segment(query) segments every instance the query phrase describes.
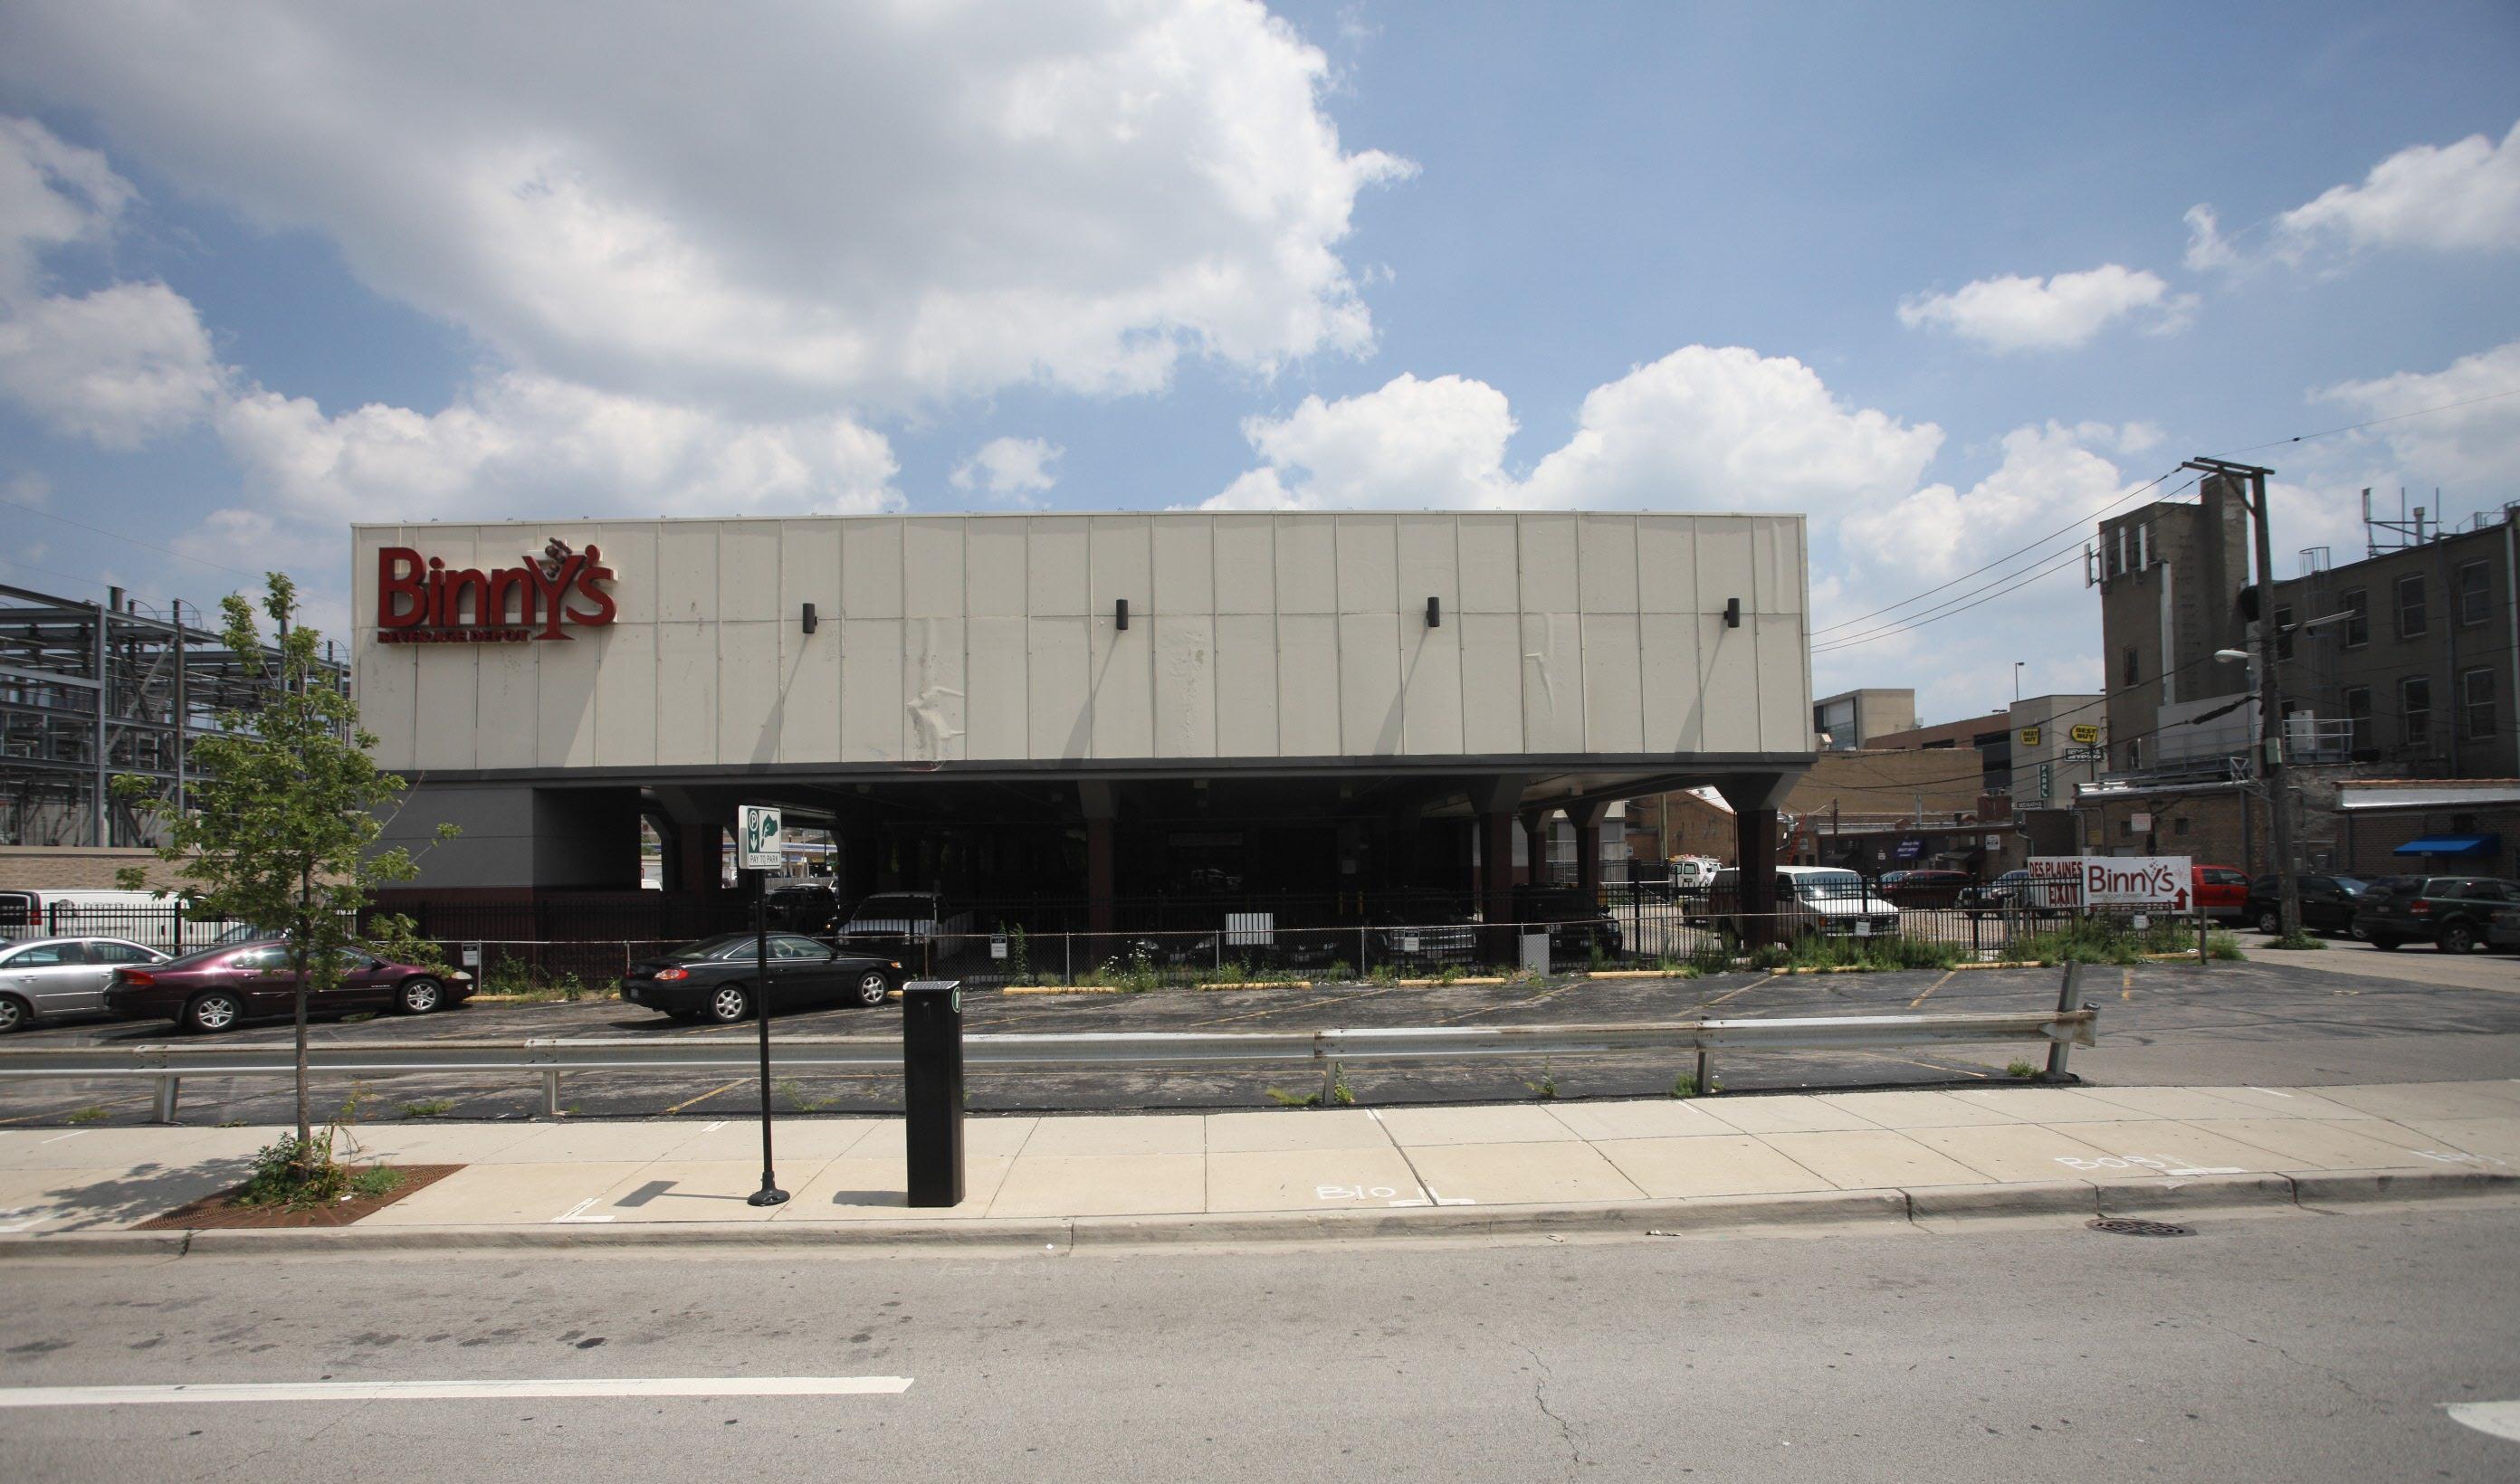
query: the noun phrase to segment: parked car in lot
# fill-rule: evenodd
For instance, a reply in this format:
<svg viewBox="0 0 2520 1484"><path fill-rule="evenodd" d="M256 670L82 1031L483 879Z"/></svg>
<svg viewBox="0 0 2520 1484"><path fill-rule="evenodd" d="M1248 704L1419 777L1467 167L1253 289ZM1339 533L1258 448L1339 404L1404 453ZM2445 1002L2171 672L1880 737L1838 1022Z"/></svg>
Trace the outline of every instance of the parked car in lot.
<svg viewBox="0 0 2520 1484"><path fill-rule="evenodd" d="M2429 941L2442 952L2465 953L2488 942L2493 920L2501 912L2520 905L2520 885L2498 877L2434 876L2389 877L2370 883L2359 900L2353 925L2377 949L2392 950L2407 942Z"/></svg>
<svg viewBox="0 0 2520 1484"><path fill-rule="evenodd" d="M2342 876L2303 874L2295 877L2304 930L2344 934L2352 933L2356 907L2367 884L2362 878ZM2260 931L2272 936L2280 931L2279 880L2274 875L2260 876L2250 882L2244 916Z"/></svg>
<svg viewBox="0 0 2520 1484"><path fill-rule="evenodd" d="M2495 951L2520 950L2520 909L2510 909L2496 914L2489 922L2487 940L2489 948Z"/></svg>
<svg viewBox="0 0 2520 1484"><path fill-rule="evenodd" d="M2194 904L2210 918L2227 921L2242 921L2248 912L2250 880L2245 873L2228 866L2197 864L2192 866Z"/></svg>
<svg viewBox="0 0 2520 1484"><path fill-rule="evenodd" d="M772 886L767 892L764 902L764 917L772 928L814 936L826 935L833 931L838 919L838 898L829 885L813 882L791 881Z"/></svg>
<svg viewBox="0 0 2520 1484"><path fill-rule="evenodd" d="M1902 908L1947 908L1959 905L1976 884L1973 877L1965 871L1940 869L1912 869L1886 873L1878 879L1876 894Z"/></svg>
<svg viewBox="0 0 2520 1484"><path fill-rule="evenodd" d="M1804 936L1844 937L1895 936L1899 930L1899 908L1868 889L1857 872L1840 868L1786 866L1776 869L1776 914L1779 938ZM1709 890L1709 917L1718 931L1736 939L1747 939L1749 920L1736 868L1728 868L1718 874Z"/></svg>
<svg viewBox="0 0 2520 1484"><path fill-rule="evenodd" d="M758 946L755 933L724 933L691 942L630 967L621 984L622 1000L684 1021L734 1023L749 1018L758 1007ZM830 1004L880 1007L902 978L899 961L837 948L798 933L774 932L768 936L770 1002L774 1012Z"/></svg>
<svg viewBox="0 0 2520 1484"><path fill-rule="evenodd" d="M108 1012L126 1018L173 1020L180 1030L196 1033L224 1031L248 1018L292 1013L298 980L291 966L291 947L286 941L265 941L210 949L144 967L118 967L105 996ZM310 1015L325 1017L368 1010L419 1015L444 1009L469 998L475 986L469 972L391 963L357 950L342 950L339 982L311 996Z"/></svg>
<svg viewBox="0 0 2520 1484"><path fill-rule="evenodd" d="M1598 951L1604 956L1616 956L1622 949L1622 930L1617 921L1602 911L1593 889L1573 885L1529 884L1514 888L1512 904L1516 923L1547 925L1552 964L1586 960Z"/></svg>
<svg viewBox="0 0 2520 1484"><path fill-rule="evenodd" d="M938 892L903 891L878 893L863 899L852 910L836 935L845 949L888 958L918 954L933 946L940 954L949 954L961 944L936 942L969 933L970 914L953 912Z"/></svg>
<svg viewBox="0 0 2520 1484"><path fill-rule="evenodd" d="M37 1020L68 1015L103 1013L106 995L117 968L164 963L169 956L158 950L122 939L88 937L38 938L0 946L0 1034L18 1030Z"/></svg>

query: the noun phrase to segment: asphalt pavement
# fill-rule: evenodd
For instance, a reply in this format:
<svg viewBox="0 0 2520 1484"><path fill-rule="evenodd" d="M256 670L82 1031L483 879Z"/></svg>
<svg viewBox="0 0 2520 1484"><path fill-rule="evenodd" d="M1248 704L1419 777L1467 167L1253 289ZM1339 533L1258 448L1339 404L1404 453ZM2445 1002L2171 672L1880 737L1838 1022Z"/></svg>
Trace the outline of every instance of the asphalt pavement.
<svg viewBox="0 0 2520 1484"><path fill-rule="evenodd" d="M2520 1294L2508 1281L2520 1211L2504 1204L2196 1219L2188 1237L2124 1237L2062 1224L1797 1237L1660 1238L960 1255L468 1253L289 1259L286 1282L257 1258L11 1262L0 1289L0 1476L27 1479L599 1478L832 1477L897 1480L1664 1479L2002 1481L2056 1477L2235 1480L2505 1479L2520 1476L2520 1443L2483 1431L2520 1396ZM27 1389L244 1384L313 1387L134 1405L129 1394ZM377 1381L421 1393L376 1400Z"/></svg>
<svg viewBox="0 0 2520 1484"><path fill-rule="evenodd" d="M2520 958L2378 952L2340 940L2325 952L2258 951L2250 963L2085 967L2085 997L2101 1010L2099 1048L2074 1056L2078 1075L2114 1085L2270 1084L2292 1086L2504 1077L2520 1064ZM1691 979L1558 978L1539 983L1414 987L1360 984L1112 995L967 997L967 1031L1243 1030L1475 1024L1625 1023L1712 1015L1757 1017L1940 1010L2028 1010L2054 1005L2058 968L1792 975L1732 972ZM1001 1113L1266 1108L1318 1092L1318 1080L1262 1069L1102 1069L1072 1073L993 1073L973 1077L970 1107ZM1532 1064L1485 1062L1350 1067L1347 1080L1360 1104L1375 1105L1658 1096L1686 1069L1664 1057L1627 1054ZM545 1005L473 1004L440 1015L319 1024L321 1040L441 1038L519 1041L536 1037L717 1036L749 1043L751 1028L693 1028L607 999ZM2003 1079L2010 1048L1728 1056L1714 1069L1728 1092L1957 1085ZM748 1078L686 1074L571 1074L563 1098L574 1117L723 1116L752 1107L758 1087ZM531 1118L540 1111L540 1091L531 1076L442 1073L361 1082L363 1120ZM150 1110L145 1084L0 1082L0 1125L144 1122ZM284 1080L186 1079L184 1121L269 1123L287 1118L291 1096ZM898 1107L897 1076L830 1074L780 1082L774 1102L786 1111L879 1111ZM7 1045L145 1044L172 1038L166 1024L92 1022L24 1031ZM897 1011L831 1009L774 1016L774 1034L892 1034ZM241 1041L286 1042L289 1025L267 1022L234 1033ZM329 1108L353 1091L344 1079L318 1083Z"/></svg>

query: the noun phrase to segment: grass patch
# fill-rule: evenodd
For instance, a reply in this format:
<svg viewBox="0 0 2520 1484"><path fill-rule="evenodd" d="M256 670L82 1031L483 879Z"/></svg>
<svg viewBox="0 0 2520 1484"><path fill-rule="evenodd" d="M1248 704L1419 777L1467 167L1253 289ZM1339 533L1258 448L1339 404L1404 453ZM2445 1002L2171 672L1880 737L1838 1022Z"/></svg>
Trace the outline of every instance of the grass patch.
<svg viewBox="0 0 2520 1484"><path fill-rule="evenodd" d="M2039 1069L2035 1063L2025 1058L2013 1058L2006 1066L2006 1073L2015 1079L2028 1079L2038 1075Z"/></svg>
<svg viewBox="0 0 2520 1484"><path fill-rule="evenodd" d="M2235 934L2228 931L2218 931L2209 934L2207 945L2207 955L2209 959L2221 962L2245 962L2246 958Z"/></svg>
<svg viewBox="0 0 2520 1484"><path fill-rule="evenodd" d="M404 1102L400 1105L399 1112L405 1118L428 1118L441 1116L456 1107L455 1100L440 1098Z"/></svg>
<svg viewBox="0 0 2520 1484"><path fill-rule="evenodd" d="M573 972L549 973L518 959L501 959L485 969L479 987L483 993L528 1004L568 1003L603 997L603 992L582 982Z"/></svg>
<svg viewBox="0 0 2520 1484"><path fill-rule="evenodd" d="M775 1085L777 1092L786 1099L796 1111L808 1113L819 1111L836 1104L837 1099L818 1099L810 1097L805 1093L796 1078L782 1078Z"/></svg>
<svg viewBox="0 0 2520 1484"><path fill-rule="evenodd" d="M2323 951L2329 946L2324 940L2304 931L2287 936L2272 939L2262 945L2263 948L2286 951ZM2212 946L2210 936L2208 942L2209 956Z"/></svg>
<svg viewBox="0 0 2520 1484"><path fill-rule="evenodd" d="M1545 1064L1538 1081L1524 1080L1524 1085L1540 1100L1553 1100L1559 1096L1559 1091L1550 1068Z"/></svg>
<svg viewBox="0 0 2520 1484"><path fill-rule="evenodd" d="M2144 931L2133 930L2122 918L2094 917L2075 921L2016 939L2006 951L2010 958L2032 960L2046 967L2070 962L2133 967L2141 963L2145 954L2193 953L2196 941L2194 922L2171 919L2153 922ZM2241 960L2237 939L2229 932L2214 932L2208 936L2208 956L2216 959Z"/></svg>
<svg viewBox="0 0 2520 1484"><path fill-rule="evenodd" d="M1806 935L1783 947L1780 967L1844 967L1885 970L1951 967L1967 956L1958 944L1899 935L1863 938Z"/></svg>
<svg viewBox="0 0 2520 1484"><path fill-rule="evenodd" d="M1701 1095L1694 1073L1683 1072L1677 1076L1669 1092L1671 1098L1681 1100L1692 1099Z"/></svg>
<svg viewBox="0 0 2520 1484"><path fill-rule="evenodd" d="M86 1124L101 1121L108 1116L108 1109L102 1105L86 1105L72 1112L68 1117L68 1121L73 1124Z"/></svg>

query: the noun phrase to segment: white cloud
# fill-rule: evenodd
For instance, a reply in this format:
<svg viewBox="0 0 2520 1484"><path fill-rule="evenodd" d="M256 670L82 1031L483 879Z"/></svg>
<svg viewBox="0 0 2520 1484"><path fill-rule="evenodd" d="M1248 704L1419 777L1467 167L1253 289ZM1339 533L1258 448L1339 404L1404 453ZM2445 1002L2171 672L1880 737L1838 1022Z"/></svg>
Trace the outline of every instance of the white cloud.
<svg viewBox="0 0 2520 1484"><path fill-rule="evenodd" d="M2200 203L2189 208L2182 218L2189 230L2189 240L2183 260L2189 271L2200 273L2236 266L2240 260L2238 251L2222 236L2218 214L2210 204Z"/></svg>
<svg viewBox="0 0 2520 1484"><path fill-rule="evenodd" d="M1425 381L1404 374L1374 391L1331 401L1309 395L1285 418L1246 418L1241 430L1270 466L1244 475L1207 505L1212 508L1439 507L1512 504L1516 487L1502 468L1506 445L1515 428L1505 395L1483 382L1452 375Z"/></svg>
<svg viewBox="0 0 2520 1484"><path fill-rule="evenodd" d="M163 284L119 284L79 297L48 296L0 305L0 391L60 431L83 437L109 449L125 449L193 424L211 404L225 378L192 304Z"/></svg>
<svg viewBox="0 0 2520 1484"><path fill-rule="evenodd" d="M2121 445L2123 431L2105 425L2050 425L2016 428L2002 437L2001 465L1964 493L1941 482L1848 516L1840 531L1850 569L1865 576L1856 588L1867 594L1904 593L1921 579L1930 584L1970 570L2006 553L2043 541L2042 550L2060 551L2083 539L2077 529L2114 497L2130 489L2115 464L2092 450Z"/></svg>
<svg viewBox="0 0 2520 1484"><path fill-rule="evenodd" d="M216 415L217 434L242 470L258 513L275 507L340 528L350 519L489 517L526 508L562 515L698 515L794 512L860 513L898 505L889 482L897 468L884 437L841 416L778 423L735 421L703 410L600 392L550 379L513 373L485 379L454 405L433 415L375 404L328 417L311 401L258 389L230 400Z"/></svg>
<svg viewBox="0 0 2520 1484"><path fill-rule="evenodd" d="M194 422L210 404L225 380L206 334L189 301L160 283L120 283L78 296L47 293L41 258L71 244L105 242L133 195L130 187L97 153L65 144L38 123L0 117L0 393L57 430L112 449L126 449Z"/></svg>
<svg viewBox="0 0 2520 1484"><path fill-rule="evenodd" d="M948 482L960 490L983 490L992 497L1021 505L1038 504L1032 497L1050 490L1058 479L1048 467L1063 455L1063 448L1044 439L1002 436L986 442L952 472Z"/></svg>
<svg viewBox="0 0 2520 1484"><path fill-rule="evenodd" d="M2343 382L2315 391L2315 398L2336 404L2366 420L2400 419L2357 436L2352 447L2366 455L2373 447L2387 451L2388 463L2364 482L2427 489L2438 486L2468 508L2488 508L2520 496L2520 339L2461 358L2436 373L2403 372L2379 379Z"/></svg>
<svg viewBox="0 0 2520 1484"><path fill-rule="evenodd" d="M2520 122L2498 143L2481 132L2444 147L2421 143L2402 150L2373 166L2361 183L2335 186L2306 203L2270 218L2265 247L2252 255L2222 235L2214 207L2199 203L2184 215L2191 234L2185 261L2192 270L2250 269L2270 260L2298 265L2331 253L2407 248L2452 252L2508 252L2520 247Z"/></svg>
<svg viewBox="0 0 2520 1484"><path fill-rule="evenodd" d="M1908 327L1938 326L1996 351L2067 348L2083 345L2112 321L2141 315L2152 333L2172 334L2185 327L2196 303L2193 296L2172 294L2166 282L2151 272L2109 263L2089 271L2058 274L2047 279L2007 276L1974 281L1950 293L1915 296L1900 302L1898 319Z"/></svg>
<svg viewBox="0 0 2520 1484"><path fill-rule="evenodd" d="M1238 478L1208 508L1612 507L1827 510L1905 492L1934 456L1943 435L1932 424L1909 426L1873 409L1849 410L1801 362L1739 348L1691 345L1590 392L1571 436L1521 479L1506 468L1507 444L1517 428L1504 394L1483 382L1452 375L1424 381L1405 374L1375 391L1328 402L1310 396L1286 417L1247 419L1242 429L1268 464Z"/></svg>
<svg viewBox="0 0 2520 1484"><path fill-rule="evenodd" d="M385 10L237 0L212 16L172 0L95 0L75 6L12 7L0 23L0 77L23 94L93 114L120 150L269 228L321 232L373 288L464 325L521 370L613 391L787 415L840 399L899 405L1034 381L1102 394L1159 387L1185 354L1265 372L1314 352L1369 349L1372 322L1338 251L1362 189L1408 172L1405 161L1344 148L1321 104L1327 61L1253 0L1069 1L1014 7L818 6L750 13L744 25L675 0L610 5L598 42L573 11L497 3L448 3L419 18Z"/></svg>
<svg viewBox="0 0 2520 1484"><path fill-rule="evenodd" d="M2351 248L2416 247L2449 250L2509 251L2520 247L2520 123L2498 145L2485 134L2474 135L2445 147L2416 145L2401 151L2374 166L2360 186L2341 185L2275 218L2277 237L2298 246L2339 240Z"/></svg>

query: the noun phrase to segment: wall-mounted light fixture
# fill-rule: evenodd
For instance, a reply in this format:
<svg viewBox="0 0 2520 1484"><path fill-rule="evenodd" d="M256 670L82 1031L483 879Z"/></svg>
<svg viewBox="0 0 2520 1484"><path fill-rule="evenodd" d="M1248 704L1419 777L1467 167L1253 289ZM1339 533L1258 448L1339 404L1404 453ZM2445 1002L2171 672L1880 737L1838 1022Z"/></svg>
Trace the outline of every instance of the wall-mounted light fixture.
<svg viewBox="0 0 2520 1484"><path fill-rule="evenodd" d="M1129 627L1129 603L1126 598L1116 599L1115 617L1115 626L1117 631L1126 631Z"/></svg>
<svg viewBox="0 0 2520 1484"><path fill-rule="evenodd" d="M801 627L803 633L809 635L817 631L818 624L818 616L815 603L807 602L802 605Z"/></svg>
<svg viewBox="0 0 2520 1484"><path fill-rule="evenodd" d="M1442 614L1439 597L1431 596L1426 600L1425 620L1428 628L1440 628L1442 623Z"/></svg>
<svg viewBox="0 0 2520 1484"><path fill-rule="evenodd" d="M1741 618L1741 604L1739 598L1729 598L1724 612L1724 620L1726 628L1739 628Z"/></svg>

